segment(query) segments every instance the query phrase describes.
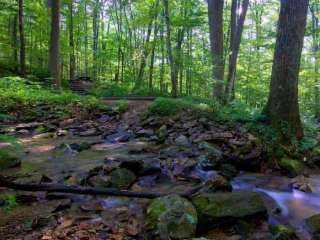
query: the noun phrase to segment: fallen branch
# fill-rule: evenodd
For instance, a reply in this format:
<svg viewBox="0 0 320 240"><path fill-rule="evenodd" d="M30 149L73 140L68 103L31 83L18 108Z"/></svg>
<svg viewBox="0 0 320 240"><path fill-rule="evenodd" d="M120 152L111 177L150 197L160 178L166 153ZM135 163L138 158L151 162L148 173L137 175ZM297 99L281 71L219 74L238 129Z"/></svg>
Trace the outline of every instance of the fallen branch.
<svg viewBox="0 0 320 240"><path fill-rule="evenodd" d="M96 195L117 196L124 197L139 198L152 199L168 195L168 194L161 193L139 192L128 191L124 190L120 190L112 188L98 188L88 187L72 186L68 186L60 184L22 184L7 180L4 176L0 176L0 187L4 187L16 190L24 191L37 192L48 192L63 193L67 193L87 195ZM198 190L202 188L202 187L197 187L186 193L177 194L183 197L188 198L195 194Z"/></svg>

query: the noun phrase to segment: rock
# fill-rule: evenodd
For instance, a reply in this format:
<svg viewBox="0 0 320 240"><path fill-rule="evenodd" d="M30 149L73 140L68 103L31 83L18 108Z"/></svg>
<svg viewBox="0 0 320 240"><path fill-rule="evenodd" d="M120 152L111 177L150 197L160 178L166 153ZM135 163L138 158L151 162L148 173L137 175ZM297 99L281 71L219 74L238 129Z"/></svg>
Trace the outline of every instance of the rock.
<svg viewBox="0 0 320 240"><path fill-rule="evenodd" d="M15 147L10 144L9 146L5 146L0 148L0 170L6 169L18 166L21 164L21 160L20 159L21 155L21 151Z"/></svg>
<svg viewBox="0 0 320 240"><path fill-rule="evenodd" d="M237 176L238 172L238 171L235 167L230 164L222 164L219 168L219 172L220 174L228 179L231 179Z"/></svg>
<svg viewBox="0 0 320 240"><path fill-rule="evenodd" d="M32 123L23 123L19 124L14 128L18 131L24 129L31 130L36 128L42 125L42 123L34 122L30 122Z"/></svg>
<svg viewBox="0 0 320 240"><path fill-rule="evenodd" d="M276 240L298 240L298 239L294 231L288 228L287 226L283 225L279 224L281 225L270 225L269 227L271 234L272 232L273 238L271 239Z"/></svg>
<svg viewBox="0 0 320 240"><path fill-rule="evenodd" d="M218 162L212 161L209 159L207 155L200 155L197 160L198 164L202 170L207 171L213 170L217 168L218 164Z"/></svg>
<svg viewBox="0 0 320 240"><path fill-rule="evenodd" d="M135 174L129 170L123 168L119 168L111 172L110 176L111 178L111 186L115 188L124 189L126 189L130 187L135 180L136 178Z"/></svg>
<svg viewBox="0 0 320 240"><path fill-rule="evenodd" d="M139 137L150 137L154 135L154 131L151 129L142 129L138 131L137 130L136 135Z"/></svg>
<svg viewBox="0 0 320 240"><path fill-rule="evenodd" d="M111 181L111 177L109 176L99 175L95 175L97 176L93 176L88 179L88 184L94 187L97 187L106 188L110 185Z"/></svg>
<svg viewBox="0 0 320 240"><path fill-rule="evenodd" d="M304 166L303 162L302 162L298 160L287 158L282 158L279 163L280 167L284 170L290 175L288 176L294 177L298 175L303 172Z"/></svg>
<svg viewBox="0 0 320 240"><path fill-rule="evenodd" d="M162 125L159 129L158 132L158 136L160 142L161 140L161 142L165 140L168 134L168 129L166 125Z"/></svg>
<svg viewBox="0 0 320 240"><path fill-rule="evenodd" d="M183 135L181 135L175 139L175 143L180 146L189 146L190 144L190 143L187 137Z"/></svg>
<svg viewBox="0 0 320 240"><path fill-rule="evenodd" d="M310 217L305 220L306 221L306 225L308 230L311 234L320 234L320 214L315 214L317 215L314 215Z"/></svg>
<svg viewBox="0 0 320 240"><path fill-rule="evenodd" d="M131 171L137 175L138 175L143 171L144 165L143 161L133 160L129 161L124 161L120 163L119 167L122 168L127 169Z"/></svg>
<svg viewBox="0 0 320 240"><path fill-rule="evenodd" d="M56 136L60 137L65 136L69 133L67 132L69 131L60 129L56 132Z"/></svg>
<svg viewBox="0 0 320 240"><path fill-rule="evenodd" d="M152 201L147 210L147 230L152 232L153 236L157 235L160 236L160 239L188 239L194 237L196 232L197 222L198 222L196 209L194 207L189 201L177 195L170 195L164 197L158 198Z"/></svg>
<svg viewBox="0 0 320 240"><path fill-rule="evenodd" d="M106 138L106 140L110 143L111 143L128 142L133 136L132 134L126 131L120 131L114 134L110 135L109 134Z"/></svg>
<svg viewBox="0 0 320 240"><path fill-rule="evenodd" d="M22 130L18 130L16 133L20 136L27 136L31 135L31 132L29 130L25 129L20 129Z"/></svg>
<svg viewBox="0 0 320 240"><path fill-rule="evenodd" d="M232 191L232 187L230 183L227 179L222 176L218 175L216 175L207 180L206 184L205 185L205 191L208 193L216 192L221 191L225 191L229 192Z"/></svg>
<svg viewBox="0 0 320 240"><path fill-rule="evenodd" d="M248 220L252 218L256 220L257 215L263 218L267 216L267 210L262 199L259 194L253 192L249 192L241 191L242 192L222 193L211 193L201 194L192 198L192 201L197 210L199 219L199 225L202 230L209 230L216 226L230 224L235 221L243 219Z"/></svg>
<svg viewBox="0 0 320 240"><path fill-rule="evenodd" d="M89 129L85 131L80 132L79 135L80 136L82 137L95 136L99 135L99 132L94 128L90 129Z"/></svg>
<svg viewBox="0 0 320 240"><path fill-rule="evenodd" d="M199 150L201 150L205 153L208 158L209 159L214 162L218 162L221 161L222 157L222 153L219 148L215 147L214 145L210 144L207 142L203 142L199 144Z"/></svg>
<svg viewBox="0 0 320 240"><path fill-rule="evenodd" d="M297 178L289 185L294 189L296 189L303 192L312 193L313 191L312 187L309 183L307 179L303 176L301 176Z"/></svg>

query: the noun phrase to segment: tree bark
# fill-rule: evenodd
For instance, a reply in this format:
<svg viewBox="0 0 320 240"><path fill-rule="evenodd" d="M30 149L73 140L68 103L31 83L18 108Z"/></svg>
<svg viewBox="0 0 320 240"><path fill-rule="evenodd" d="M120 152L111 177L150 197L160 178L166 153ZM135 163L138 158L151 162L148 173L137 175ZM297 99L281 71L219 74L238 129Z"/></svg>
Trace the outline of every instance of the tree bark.
<svg viewBox="0 0 320 240"><path fill-rule="evenodd" d="M25 46L24 27L24 16L23 18L24 10L24 1L22 0L18 0L18 5L19 5L18 9L19 21L19 26L20 44L20 72L21 76L25 76L26 72L25 59L26 55L25 54Z"/></svg>
<svg viewBox="0 0 320 240"><path fill-rule="evenodd" d="M49 56L49 67L51 75L53 79L53 84L55 88L59 89L61 85L60 74L60 46L59 42L60 28L60 0L54 0L56 1L52 1L52 7L51 5L52 10L51 23L50 47Z"/></svg>
<svg viewBox="0 0 320 240"><path fill-rule="evenodd" d="M300 139L304 136L299 113L298 94L298 78L300 66L300 62L305 30L308 5L309 0L281 0L280 15L278 25L276 45L273 63L271 80L269 98L265 109L265 113L271 125L275 127L280 133L283 140L290 143L293 137Z"/></svg>
<svg viewBox="0 0 320 240"><path fill-rule="evenodd" d="M12 43L13 53L14 71L17 72L18 72L18 36L17 31L18 19L18 15L17 13L14 17L13 27L12 36Z"/></svg>
<svg viewBox="0 0 320 240"><path fill-rule="evenodd" d="M166 41L168 55L171 73L171 79L172 87L171 94L173 98L176 98L177 96L177 76L176 65L174 59L172 47L171 38L171 24L169 12L169 4L168 0L163 0L165 17L166 27L167 32Z"/></svg>
<svg viewBox="0 0 320 240"><path fill-rule="evenodd" d="M233 0L231 10L231 32L229 52L229 66L228 71L227 84L225 94L226 102L228 103L234 99L235 93L235 85L236 71L238 55L240 47L242 33L245 19L249 3L249 0L242 0L241 5L238 0Z"/></svg>
<svg viewBox="0 0 320 240"><path fill-rule="evenodd" d="M75 79L75 57L74 42L73 25L74 25L73 16L73 0L70 0L69 7L69 13L70 17L69 28L69 40L70 54L69 65L69 69L70 79L71 81Z"/></svg>
<svg viewBox="0 0 320 240"><path fill-rule="evenodd" d="M223 12L224 0L208 0L208 9L209 27L210 37L211 49L213 68L213 80L214 84L213 95L215 97L220 101L224 100L223 99L224 77L224 61L223 56L224 52L223 43Z"/></svg>

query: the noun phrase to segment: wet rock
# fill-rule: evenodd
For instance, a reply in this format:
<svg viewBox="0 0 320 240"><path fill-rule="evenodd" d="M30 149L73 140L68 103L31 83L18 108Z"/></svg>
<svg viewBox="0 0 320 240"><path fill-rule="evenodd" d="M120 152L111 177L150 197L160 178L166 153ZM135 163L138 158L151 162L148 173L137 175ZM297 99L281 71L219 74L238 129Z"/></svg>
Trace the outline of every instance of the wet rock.
<svg viewBox="0 0 320 240"><path fill-rule="evenodd" d="M295 179L294 180L290 185L293 189L296 189L303 192L312 193L313 191L312 187L309 183L307 179L303 176L301 176Z"/></svg>
<svg viewBox="0 0 320 240"><path fill-rule="evenodd" d="M21 129L31 130L36 128L44 124L37 122L32 122L30 123L23 123L19 124L15 127L16 131L23 130Z"/></svg>
<svg viewBox="0 0 320 240"><path fill-rule="evenodd" d="M128 169L120 168L121 169L117 169L111 172L110 176L111 178L110 182L112 187L122 189L126 189L130 187L132 185L136 178L136 175Z"/></svg>
<svg viewBox="0 0 320 240"><path fill-rule="evenodd" d="M308 231L312 234L316 235L320 235L320 214L315 214L317 215L314 215L310 217L305 220Z"/></svg>
<svg viewBox="0 0 320 240"><path fill-rule="evenodd" d="M280 167L289 174L290 177L294 177L298 175L303 172L304 166L303 162L301 162L301 161L289 158L282 158L279 163Z"/></svg>
<svg viewBox="0 0 320 240"><path fill-rule="evenodd" d="M220 174L228 179L231 179L237 176L238 172L238 171L235 167L230 164L222 164L219 168L219 172Z"/></svg>
<svg viewBox="0 0 320 240"><path fill-rule="evenodd" d="M269 227L271 234L272 232L273 238L271 239L276 240L298 240L298 239L294 231L287 227L288 226L282 225L270 225Z"/></svg>
<svg viewBox="0 0 320 240"><path fill-rule="evenodd" d="M215 161L213 161L206 155L200 155L197 160L198 164L202 170L207 171L213 170L216 169L219 163Z"/></svg>
<svg viewBox="0 0 320 240"><path fill-rule="evenodd" d="M175 143L180 146L189 146L190 144L189 140L188 139L185 135L181 135L175 139Z"/></svg>
<svg viewBox="0 0 320 240"><path fill-rule="evenodd" d="M231 223L236 221L245 219L246 220L255 219L255 220L259 217L263 218L267 216L267 210L261 197L257 193L241 191L242 192L222 193L209 193L201 194L192 198L192 201L198 212L199 222L199 227L203 230L210 230L215 226L232 224Z"/></svg>
<svg viewBox="0 0 320 240"><path fill-rule="evenodd" d="M164 197L158 198L152 201L147 210L147 229L151 232L153 236L160 236L160 239L188 239L194 237L196 231L197 223L197 213L193 205L187 200L177 195L170 195Z"/></svg>
<svg viewBox="0 0 320 240"><path fill-rule="evenodd" d="M217 175L218 176L213 176L209 179L207 181L205 185L205 192L209 193L221 191L225 191L229 192L232 191L232 187L229 181L225 178L223 176Z"/></svg>
<svg viewBox="0 0 320 240"><path fill-rule="evenodd" d="M206 156L213 162L217 162L221 161L222 157L222 153L220 149L217 147L207 142L203 142L199 144L199 150L203 151Z"/></svg>
<svg viewBox="0 0 320 240"><path fill-rule="evenodd" d="M21 159L20 161L21 155L21 150L20 152L17 148L10 144L10 145L0 147L0 170L6 169L18 166L21 164Z"/></svg>
<svg viewBox="0 0 320 240"><path fill-rule="evenodd" d="M106 136L105 140L106 139L109 143L111 143L128 142L132 137L133 139L133 134L126 131L120 131L116 133L111 135Z"/></svg>

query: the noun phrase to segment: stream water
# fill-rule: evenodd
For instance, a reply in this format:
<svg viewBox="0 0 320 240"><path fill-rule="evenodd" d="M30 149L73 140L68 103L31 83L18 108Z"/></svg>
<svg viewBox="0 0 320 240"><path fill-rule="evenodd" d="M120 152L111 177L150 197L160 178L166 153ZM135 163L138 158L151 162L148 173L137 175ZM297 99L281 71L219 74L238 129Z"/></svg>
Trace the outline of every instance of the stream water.
<svg viewBox="0 0 320 240"><path fill-rule="evenodd" d="M281 176L273 176L254 174L245 174L245 173L233 179L232 184L234 191L244 190L257 192L261 194L265 200L269 213L269 223L273 224L280 223L288 225L294 228L300 238L306 240L312 239L305 229L304 220L309 217L320 212L320 175L309 176L308 181L313 190L313 193L306 193L290 188L291 179ZM35 139L23 142L28 152L29 152L23 160L22 167L18 170L11 170L16 174L26 174L26 178L30 176L45 174L54 180L61 181L67 174L80 176L96 166L103 164L105 158L117 155L128 155L128 148L130 148L130 144L142 144L137 142L124 144L114 143L110 144L104 143L93 150L86 150L79 153L75 153L69 149L61 149L57 148L61 143L84 142L93 142L98 139L92 138L73 138L71 139L61 139L52 146L52 139ZM147 177L139 179L142 190L164 191L162 192L170 191L177 192L193 185L186 182L173 183L168 179L160 180L161 184L154 186L148 188L148 181L153 181ZM193 174L204 180L217 173L213 171L203 171L196 169ZM104 207L109 208L120 205L118 198L104 198L103 203ZM280 209L277 213L273 210ZM145 157L140 154L140 158ZM134 203L127 203L132 205Z"/></svg>

